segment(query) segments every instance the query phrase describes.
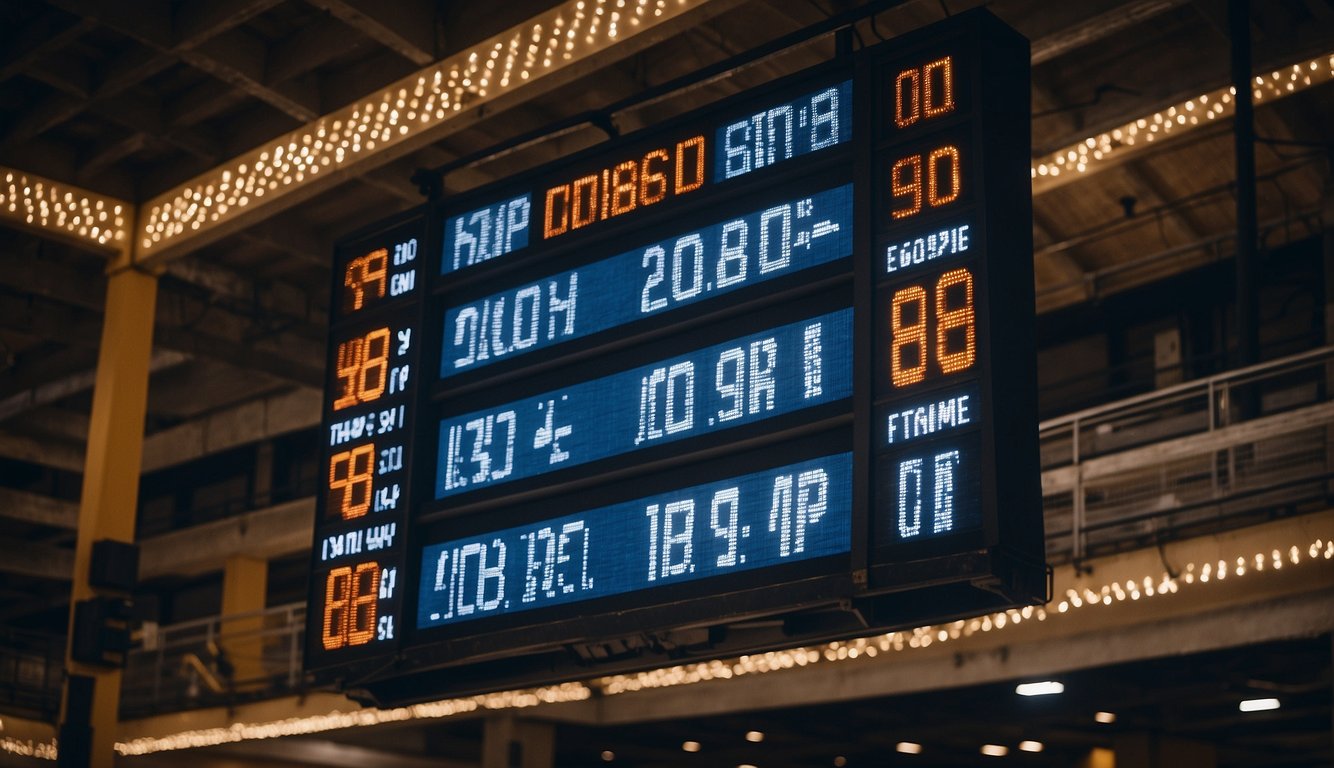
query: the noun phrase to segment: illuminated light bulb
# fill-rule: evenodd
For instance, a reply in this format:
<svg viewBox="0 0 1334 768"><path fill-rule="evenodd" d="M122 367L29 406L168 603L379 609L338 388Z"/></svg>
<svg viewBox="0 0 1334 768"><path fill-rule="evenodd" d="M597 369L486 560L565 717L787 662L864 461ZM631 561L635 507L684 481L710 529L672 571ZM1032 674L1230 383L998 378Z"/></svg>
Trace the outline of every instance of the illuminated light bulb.
<svg viewBox="0 0 1334 768"><path fill-rule="evenodd" d="M763 741L765 737L763 732L753 730L746 733L745 736L746 741L753 743L759 743Z"/></svg>
<svg viewBox="0 0 1334 768"><path fill-rule="evenodd" d="M1248 713L1251 712L1270 711L1280 709L1280 701L1276 698L1259 698L1257 699L1249 699L1241 701L1238 706L1239 711Z"/></svg>
<svg viewBox="0 0 1334 768"><path fill-rule="evenodd" d="M615 759L615 755L613 751L607 750L602 751L600 756L603 762L610 762Z"/></svg>
<svg viewBox="0 0 1334 768"><path fill-rule="evenodd" d="M992 744L984 744L980 749L980 753L987 756L1002 757L1008 754L1008 748L1002 745Z"/></svg>
<svg viewBox="0 0 1334 768"><path fill-rule="evenodd" d="M902 741L896 744L896 752L904 754L920 754L923 750L922 744L918 743Z"/></svg>
<svg viewBox="0 0 1334 768"><path fill-rule="evenodd" d="M1026 740L1019 743L1018 748L1020 751L1032 753L1038 753L1043 751L1044 745L1042 742L1030 740Z"/></svg>
<svg viewBox="0 0 1334 768"><path fill-rule="evenodd" d="M1027 697L1059 694L1064 691L1064 684L1058 681L1041 681L1037 682L1023 683L1016 686L1015 691L1016 694Z"/></svg>

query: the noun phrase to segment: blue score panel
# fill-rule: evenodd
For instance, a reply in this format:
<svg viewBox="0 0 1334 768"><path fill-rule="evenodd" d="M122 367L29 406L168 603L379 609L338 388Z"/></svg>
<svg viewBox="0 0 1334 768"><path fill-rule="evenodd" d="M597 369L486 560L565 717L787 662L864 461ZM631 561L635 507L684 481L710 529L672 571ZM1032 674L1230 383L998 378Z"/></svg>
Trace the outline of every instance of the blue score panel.
<svg viewBox="0 0 1334 768"><path fill-rule="evenodd" d="M727 221L707 226L590 264L445 310L440 377L445 378L502 360L596 333L748 286L850 256L852 247L852 188L851 184L774 205Z"/></svg>
<svg viewBox="0 0 1334 768"><path fill-rule="evenodd" d="M561 604L577 602L847 552L850 548L851 486L851 453L844 453L531 524L427 546L423 549L417 627L428 628Z"/></svg>
<svg viewBox="0 0 1334 768"><path fill-rule="evenodd" d="M440 424L435 496L440 499L743 424L747 424L851 396L851 309L844 309L702 349L685 355L484 410L444 418Z"/></svg>

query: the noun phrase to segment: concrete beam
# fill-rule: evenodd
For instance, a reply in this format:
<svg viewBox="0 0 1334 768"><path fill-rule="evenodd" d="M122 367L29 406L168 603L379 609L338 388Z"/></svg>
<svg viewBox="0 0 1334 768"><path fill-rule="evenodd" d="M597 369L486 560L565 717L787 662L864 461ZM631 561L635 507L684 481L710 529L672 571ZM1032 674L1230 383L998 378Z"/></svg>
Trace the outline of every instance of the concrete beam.
<svg viewBox="0 0 1334 768"><path fill-rule="evenodd" d="M300 388L221 410L203 418L157 432L145 438L142 472L148 473L189 461L220 451L318 425L321 417L321 390Z"/></svg>
<svg viewBox="0 0 1334 768"><path fill-rule="evenodd" d="M75 555L74 550L7 539L0 539L0 572L36 578L64 581L71 581Z"/></svg>
<svg viewBox="0 0 1334 768"><path fill-rule="evenodd" d="M315 498L308 497L272 507L189 528L142 541L139 569L140 581L169 576L193 576L221 570L225 559L235 555L270 559L308 550L311 545L315 512Z"/></svg>
<svg viewBox="0 0 1334 768"><path fill-rule="evenodd" d="M0 517L73 531L77 526L78 504L42 495L4 488L0 488Z"/></svg>
<svg viewBox="0 0 1334 768"><path fill-rule="evenodd" d="M435 29L435 3L424 0L403 0L393 3L366 2L362 0L308 0L314 5L418 65L425 67L436 59Z"/></svg>
<svg viewBox="0 0 1334 768"><path fill-rule="evenodd" d="M31 463L77 473L82 473L84 460L84 445L48 439L39 440L23 435L8 433L0 433L0 456L9 459Z"/></svg>

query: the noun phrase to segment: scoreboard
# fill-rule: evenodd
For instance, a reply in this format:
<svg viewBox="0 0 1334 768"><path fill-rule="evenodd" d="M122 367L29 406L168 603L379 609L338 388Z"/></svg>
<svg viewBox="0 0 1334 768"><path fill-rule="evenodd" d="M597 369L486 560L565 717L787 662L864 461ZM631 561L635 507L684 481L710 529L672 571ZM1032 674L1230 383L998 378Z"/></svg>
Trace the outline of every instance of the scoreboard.
<svg viewBox="0 0 1334 768"><path fill-rule="evenodd" d="M986 12L973 11L482 189L430 204L347 239L336 248L324 426L327 491L318 498L306 667L383 703L640 668L695 654L736 653L951 619L1043 600L1046 593L1037 451L1030 173L1028 42Z"/></svg>

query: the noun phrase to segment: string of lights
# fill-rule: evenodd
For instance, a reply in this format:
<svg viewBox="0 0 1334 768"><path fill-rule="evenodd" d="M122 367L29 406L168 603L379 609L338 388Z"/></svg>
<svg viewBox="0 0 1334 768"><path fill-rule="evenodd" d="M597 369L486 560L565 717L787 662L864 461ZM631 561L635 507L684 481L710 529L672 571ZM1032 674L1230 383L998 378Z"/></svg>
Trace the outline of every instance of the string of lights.
<svg viewBox="0 0 1334 768"><path fill-rule="evenodd" d="M1235 113L1235 87L1227 86L1204 93L1148 115L1137 118L1036 159L1032 169L1035 194L1048 190L1064 182L1122 160L1133 151L1151 144L1230 117ZM1268 103L1334 79L1334 51L1253 77L1253 99L1255 104Z"/></svg>
<svg viewBox="0 0 1334 768"><path fill-rule="evenodd" d="M479 107L524 84L560 70L702 4L700 0L569 0L517 27L471 47L225 163L148 202L136 246L141 257L233 218L262 200L291 193L315 177L351 168L370 157L441 126L467 108Z"/></svg>
<svg viewBox="0 0 1334 768"><path fill-rule="evenodd" d="M1028 606L981 617L844 641L777 651L731 659L720 659L545 687L458 698L389 709L372 708L256 723L236 723L228 727L189 730L161 737L146 737L116 744L117 753L131 756L250 740L274 738L421 719L439 719L483 711L498 711L585 700L595 695L606 696L775 672L814 665L873 659L1010 628L1029 622L1050 622L1099 606L1177 595L1183 590L1222 579L1231 579L1334 560L1334 539L1319 538L1287 548L1185 564L1177 577L1165 572L1145 575L1142 579L1111 582L1096 587L1068 587L1057 592L1063 598L1050 609ZM54 760L55 750L39 744L11 744L0 740L0 749Z"/></svg>
<svg viewBox="0 0 1334 768"><path fill-rule="evenodd" d="M0 186L0 217L27 226L46 230L100 247L122 247L128 241L132 204L21 171L0 168L5 180Z"/></svg>

